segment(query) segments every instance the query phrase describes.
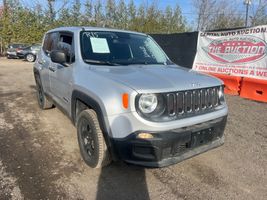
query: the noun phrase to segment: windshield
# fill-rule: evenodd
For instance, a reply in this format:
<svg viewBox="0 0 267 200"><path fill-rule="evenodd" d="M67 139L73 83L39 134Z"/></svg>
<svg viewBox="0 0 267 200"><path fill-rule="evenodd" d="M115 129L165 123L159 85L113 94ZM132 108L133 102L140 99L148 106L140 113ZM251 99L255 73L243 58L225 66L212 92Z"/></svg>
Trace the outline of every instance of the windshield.
<svg viewBox="0 0 267 200"><path fill-rule="evenodd" d="M41 48L41 46L39 45L35 45L31 46L31 49L34 50L40 50Z"/></svg>
<svg viewBox="0 0 267 200"><path fill-rule="evenodd" d="M121 65L144 64L169 64L171 63L166 56L161 48L149 37L145 35L141 35L137 34L120 32L100 31L85 31L81 33L81 50L83 58L85 62L93 64L110 65Z"/></svg>

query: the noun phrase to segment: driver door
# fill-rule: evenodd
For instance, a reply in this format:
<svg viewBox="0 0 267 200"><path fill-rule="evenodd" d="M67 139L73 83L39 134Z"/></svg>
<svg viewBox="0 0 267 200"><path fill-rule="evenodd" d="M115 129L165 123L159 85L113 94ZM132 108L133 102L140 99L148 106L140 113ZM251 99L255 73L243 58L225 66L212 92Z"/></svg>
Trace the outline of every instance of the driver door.
<svg viewBox="0 0 267 200"><path fill-rule="evenodd" d="M56 49L62 51L67 55L69 67L64 67L63 65L56 63L51 62L50 69L49 67L50 79L50 88L52 93L55 98L54 100L67 112L69 107L70 108L71 97L72 83L72 74L73 68L71 64L73 63L74 51L73 44L74 46L73 38L73 34L69 32L59 32L58 34L58 38L57 42Z"/></svg>

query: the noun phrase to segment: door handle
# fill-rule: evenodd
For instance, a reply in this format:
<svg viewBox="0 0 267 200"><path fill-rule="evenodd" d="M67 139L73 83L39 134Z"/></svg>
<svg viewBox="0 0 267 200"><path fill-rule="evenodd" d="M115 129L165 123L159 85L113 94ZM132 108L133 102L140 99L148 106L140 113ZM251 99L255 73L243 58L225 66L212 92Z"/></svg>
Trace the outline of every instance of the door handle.
<svg viewBox="0 0 267 200"><path fill-rule="evenodd" d="M53 72L55 72L57 70L53 67L49 67L49 70Z"/></svg>

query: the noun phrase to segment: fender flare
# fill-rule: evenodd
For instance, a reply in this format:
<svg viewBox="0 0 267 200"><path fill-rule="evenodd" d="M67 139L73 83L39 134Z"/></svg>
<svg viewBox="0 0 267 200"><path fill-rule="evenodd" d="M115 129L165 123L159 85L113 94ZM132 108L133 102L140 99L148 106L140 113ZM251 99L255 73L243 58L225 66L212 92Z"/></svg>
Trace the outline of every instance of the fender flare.
<svg viewBox="0 0 267 200"><path fill-rule="evenodd" d="M82 102L91 108L97 113L97 117L105 140L109 151L113 160L117 160L117 155L116 157L114 145L111 138L110 139L109 132L111 131L110 127L105 124L104 116L103 111L100 106L98 102L94 99L86 94L80 91L76 90L75 89L72 93L71 100L71 119L74 125L76 126L76 101L78 100Z"/></svg>
<svg viewBox="0 0 267 200"><path fill-rule="evenodd" d="M82 102L93 109L97 114L98 118L102 131L108 132L108 128L106 126L104 122L104 116L101 108L98 102L91 97L84 93L80 91L76 90L75 89L72 93L71 100L71 117L72 121L76 126L76 101L78 100Z"/></svg>

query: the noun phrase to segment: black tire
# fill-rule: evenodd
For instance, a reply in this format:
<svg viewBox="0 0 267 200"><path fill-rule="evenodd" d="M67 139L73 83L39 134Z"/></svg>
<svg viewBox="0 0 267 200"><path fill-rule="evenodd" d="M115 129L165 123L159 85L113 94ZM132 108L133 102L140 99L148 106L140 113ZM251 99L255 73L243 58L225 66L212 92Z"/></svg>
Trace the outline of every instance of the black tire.
<svg viewBox="0 0 267 200"><path fill-rule="evenodd" d="M53 105L47 98L44 93L42 86L41 81L39 76L36 76L36 85L37 99L39 107L43 110L48 109L53 107Z"/></svg>
<svg viewBox="0 0 267 200"><path fill-rule="evenodd" d="M27 54L25 57L25 59L29 62L34 62L36 60L36 56L30 53L31 54Z"/></svg>
<svg viewBox="0 0 267 200"><path fill-rule="evenodd" d="M79 114L79 115L77 119L77 129L78 141L81 155L86 164L92 168L100 168L110 164L111 160L110 159L110 155L107 148L97 117L97 115L94 110L88 109L83 111Z"/></svg>

